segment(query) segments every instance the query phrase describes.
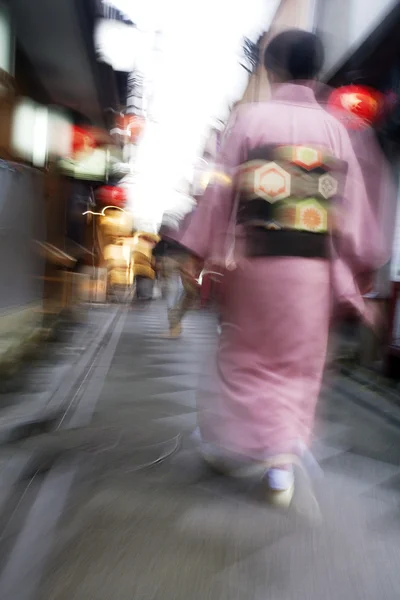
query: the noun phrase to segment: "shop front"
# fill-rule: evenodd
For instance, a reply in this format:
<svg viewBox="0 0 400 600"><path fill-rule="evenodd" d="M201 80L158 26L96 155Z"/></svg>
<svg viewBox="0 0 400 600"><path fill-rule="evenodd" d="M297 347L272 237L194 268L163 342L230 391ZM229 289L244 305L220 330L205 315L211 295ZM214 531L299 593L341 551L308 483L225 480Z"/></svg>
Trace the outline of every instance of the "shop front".
<svg viewBox="0 0 400 600"><path fill-rule="evenodd" d="M0 301L0 369L13 370L18 361L32 346L70 305L76 295L75 276L77 267L83 260L92 261L93 242L87 238L87 218L82 215L93 203L92 182L61 167L60 158L69 159L74 155L74 126L91 125L107 134L107 107L116 110L121 103L112 68L99 68L96 59L90 22L95 20L95 13L89 14L81 2L51 3L40 0L34 3L15 0L0 3L0 167L1 189L0 198L2 259L0 263L1 288Z"/></svg>
<svg viewBox="0 0 400 600"><path fill-rule="evenodd" d="M331 42L328 46L328 69L324 78L329 86L342 90L371 90L371 97L378 99L379 110L372 122L373 134L386 159L387 169L382 185L378 185L378 177L370 183L369 190L372 200L375 204L379 220L386 242L392 245L391 261L378 272L372 289L365 298L367 302L379 303L385 307L388 326L380 339L361 328L359 355L363 364L369 367L375 365L378 359L389 376L400 376L400 299L399 295L400 267L399 239L400 233L400 200L395 193L400 181L400 41L398 34L400 23L400 5L387 0L370 13L357 1L349 2L346 11L332 15L333 6L322 3L319 13L319 28L326 43L329 30L331 34ZM335 25L343 21L342 33L347 32L346 43L339 48L338 37L334 37ZM359 136L358 153L361 157L361 166L368 168L369 156L363 156L362 131ZM385 185L393 188L390 197L385 192ZM370 164L371 170L377 166Z"/></svg>

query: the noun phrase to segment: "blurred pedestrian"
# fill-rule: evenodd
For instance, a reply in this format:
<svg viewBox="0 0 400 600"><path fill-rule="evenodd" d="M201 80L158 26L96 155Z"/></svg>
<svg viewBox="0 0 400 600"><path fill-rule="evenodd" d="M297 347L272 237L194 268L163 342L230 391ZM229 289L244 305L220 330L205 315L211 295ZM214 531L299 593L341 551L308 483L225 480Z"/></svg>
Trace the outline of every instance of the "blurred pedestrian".
<svg viewBox="0 0 400 600"><path fill-rule="evenodd" d="M159 240L159 236L151 233L139 231L134 234L133 266L135 282L135 299L141 303L148 304L153 298L154 286L156 275L156 260L152 253Z"/></svg>
<svg viewBox="0 0 400 600"><path fill-rule="evenodd" d="M160 231L161 238L163 246L156 249L156 255L162 254L162 271L164 295L167 303L167 310L169 326L169 330L165 337L172 339L176 339L180 337L182 332L182 322L186 314L195 304L199 294L199 284L197 280L200 272L196 265L196 261L186 249L179 243L179 239L183 232L190 218L190 214L185 217L177 230L173 230L163 227Z"/></svg>
<svg viewBox="0 0 400 600"><path fill-rule="evenodd" d="M199 298L199 292L200 286L197 278L199 271L191 256L187 256L181 259L176 270L176 282L174 287L172 296L167 299L168 303L168 311L169 331L168 336L172 339L180 337L182 330L182 322L187 312L193 308Z"/></svg>
<svg viewBox="0 0 400 600"><path fill-rule="evenodd" d="M323 46L316 35L291 29L277 35L266 49L264 60L272 85L272 98L269 102L244 105L236 109L222 145L220 161L232 185L217 184L210 186L180 242L196 256L223 266L224 272L220 310L221 328L216 364L216 389L198 390L199 428L205 459L233 475L258 472L267 486L269 500L280 505L289 505L294 491L294 465L303 459L311 444L315 409L324 368L333 299L353 303L365 317L365 307L356 282L357 275L371 273L388 259L381 241L375 214L371 207L359 164L346 128L316 101L313 83L323 64Z"/></svg>

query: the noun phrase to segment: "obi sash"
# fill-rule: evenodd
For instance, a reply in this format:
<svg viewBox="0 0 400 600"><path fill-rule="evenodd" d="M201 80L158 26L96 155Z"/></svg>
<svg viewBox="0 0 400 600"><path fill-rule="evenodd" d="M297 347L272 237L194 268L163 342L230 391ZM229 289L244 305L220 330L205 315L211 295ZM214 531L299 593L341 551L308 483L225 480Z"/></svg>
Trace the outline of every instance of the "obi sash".
<svg viewBox="0 0 400 600"><path fill-rule="evenodd" d="M248 256L294 256L312 258L329 258L329 236L334 230L333 215L335 206L341 198L347 169L347 163L337 159L323 149L307 146L275 146L261 146L249 151L247 161L239 166L236 175L236 187L239 197L237 216L237 223L244 227L246 242L246 252Z"/></svg>

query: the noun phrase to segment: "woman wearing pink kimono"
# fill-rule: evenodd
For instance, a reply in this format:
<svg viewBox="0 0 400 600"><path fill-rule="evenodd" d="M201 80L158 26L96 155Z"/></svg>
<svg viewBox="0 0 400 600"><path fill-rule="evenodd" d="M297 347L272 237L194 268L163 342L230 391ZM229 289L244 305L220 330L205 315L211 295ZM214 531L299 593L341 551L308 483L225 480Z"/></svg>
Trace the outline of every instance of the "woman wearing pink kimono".
<svg viewBox="0 0 400 600"><path fill-rule="evenodd" d="M215 184L209 188L181 241L194 255L224 267L220 312L222 325L217 356L216 390L199 390L199 428L205 459L237 476L259 471L267 484L271 501L283 505L290 505L294 487L293 465L310 445L316 404L320 389L326 355L333 294L364 312L363 301L355 283L356 276L372 272L385 261L380 244L375 213L369 202L360 168L346 129L316 101L311 82L322 68L323 50L319 39L312 34L295 30L279 34L270 44L265 53L265 65L273 77L273 93L270 102L245 105L239 108L225 137L220 160L232 180L232 185Z"/></svg>

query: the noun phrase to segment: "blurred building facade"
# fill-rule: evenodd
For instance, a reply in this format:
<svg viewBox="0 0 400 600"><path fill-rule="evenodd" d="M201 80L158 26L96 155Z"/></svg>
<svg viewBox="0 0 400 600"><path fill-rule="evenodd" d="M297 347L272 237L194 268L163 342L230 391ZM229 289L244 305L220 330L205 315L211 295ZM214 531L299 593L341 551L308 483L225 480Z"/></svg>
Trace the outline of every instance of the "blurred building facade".
<svg viewBox="0 0 400 600"><path fill-rule="evenodd" d="M27 351L32 349L47 327L47 317L55 318L66 307L71 296L72 274L77 263L92 252L85 245L86 218L82 214L90 203L90 187L60 173L56 163L56 156L62 154L68 135L66 126L91 125L108 130L111 111L116 111L124 100L124 80L116 78L112 68L97 61L93 38L96 19L99 15L99 4L91 0L63 2L13 0L0 2L0 75L1 81L0 114L0 175L2 179L0 208L1 280L0 307L0 370L10 371ZM64 126L50 128L57 121Z"/></svg>
<svg viewBox="0 0 400 600"><path fill-rule="evenodd" d="M325 82L335 87L352 84L369 86L382 92L385 103L383 118L374 125L375 132L388 161L395 183L400 184L400 41L398 34L400 23L400 5L398 1L384 0L378 3L370 1L351 0L330 2L326 0L319 0L317 14L317 28L326 46ZM400 198L396 205L386 207L383 202L379 203L380 217L390 238L393 238L393 250L391 262L379 272L375 282L374 297L377 302L388 303L388 334L378 341L364 330L361 331L360 357L365 366L372 366L375 360L383 357L386 372L400 377Z"/></svg>
<svg viewBox="0 0 400 600"><path fill-rule="evenodd" d="M316 7L316 26L326 48L326 58L324 68L325 75L334 74L366 41L376 34L377 30L398 4L398 0L381 0L377 2L373 0L336 0L332 2L328 0L318 0Z"/></svg>

